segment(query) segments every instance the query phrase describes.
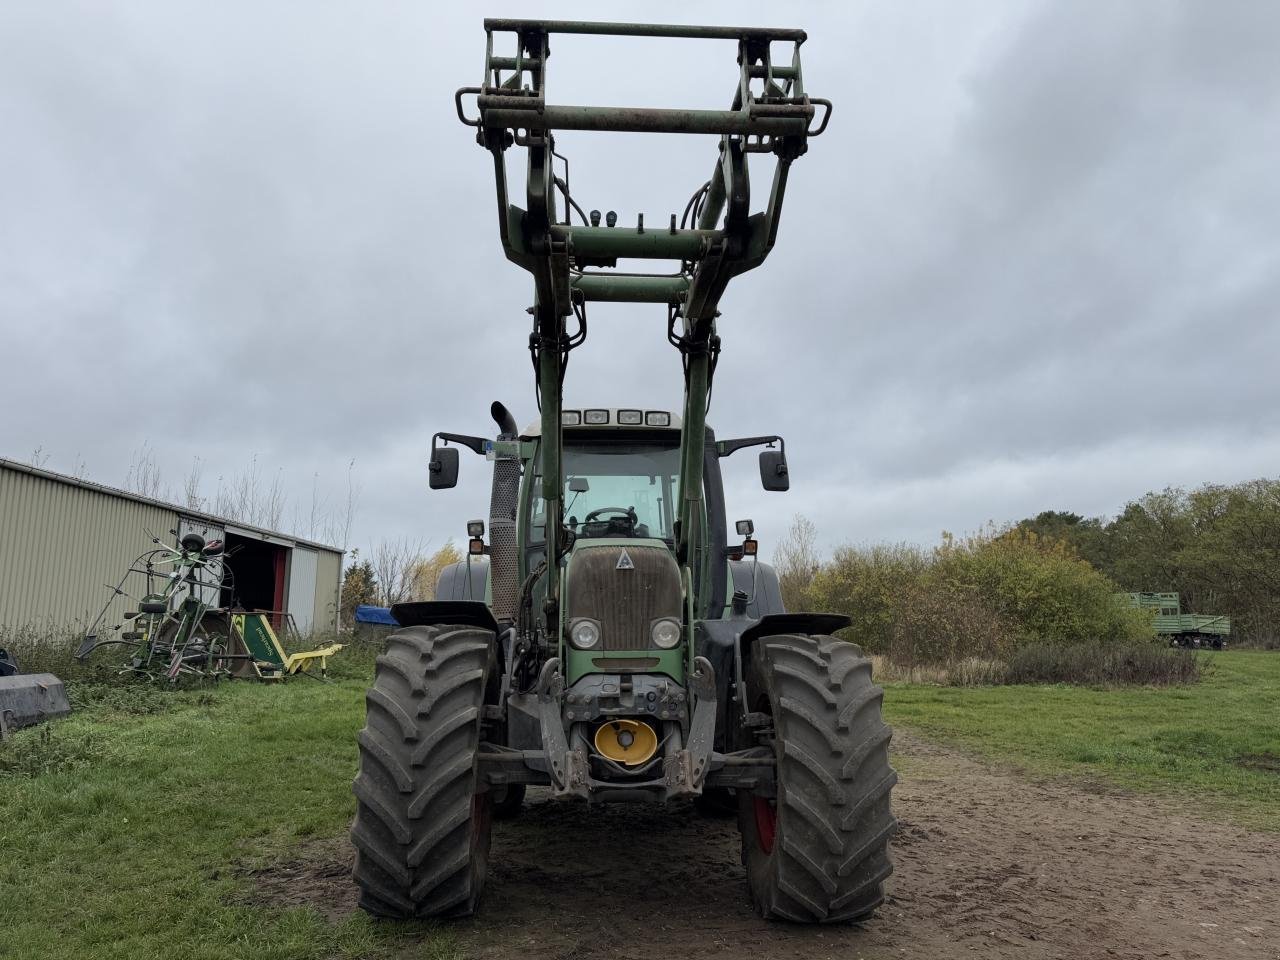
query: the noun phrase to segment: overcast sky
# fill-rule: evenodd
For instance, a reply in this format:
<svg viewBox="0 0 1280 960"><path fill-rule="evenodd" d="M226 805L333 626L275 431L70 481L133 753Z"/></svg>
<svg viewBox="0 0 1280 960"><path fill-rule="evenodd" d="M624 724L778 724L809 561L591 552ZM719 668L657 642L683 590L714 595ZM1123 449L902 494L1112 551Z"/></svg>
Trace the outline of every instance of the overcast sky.
<svg viewBox="0 0 1280 960"><path fill-rule="evenodd" d="M750 451L726 462L731 517L752 516L767 549L799 511L818 523L825 543L934 539L1051 508L1109 515L1149 489L1280 475L1280 5L1265 2L827 3L780 5L698 3L697 21L804 27L806 87L836 102L830 129L793 168L778 246L762 268L735 281L722 303L723 355L710 419L721 437L775 431L787 437L793 489L786 495L761 493ZM430 493L424 464L434 430L491 434L488 403L501 398L524 424L536 416L526 344L531 281L503 258L496 230L491 161L454 117L453 90L480 82L484 40L478 4L83 2L9 0L0 7L0 456L27 461L38 447L49 468L120 486L145 442L175 492L199 456L206 494L256 461L289 492L286 520L309 517L313 487L332 508L345 500L349 466L360 492L351 545L402 535L442 542L488 508L487 465L466 454L457 490ZM554 39L549 84L556 102L727 107L736 79L732 42ZM714 138L562 134L576 200L661 223L709 175ZM661 308L594 305L589 342L571 357L567 404L680 408L679 356L665 341ZM692 4L596 2L493 5L495 15L688 21Z"/></svg>

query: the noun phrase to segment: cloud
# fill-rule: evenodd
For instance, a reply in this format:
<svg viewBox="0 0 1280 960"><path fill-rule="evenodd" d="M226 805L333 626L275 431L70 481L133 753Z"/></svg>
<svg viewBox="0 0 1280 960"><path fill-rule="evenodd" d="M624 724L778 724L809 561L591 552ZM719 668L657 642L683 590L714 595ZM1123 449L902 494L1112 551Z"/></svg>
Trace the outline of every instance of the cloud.
<svg viewBox="0 0 1280 960"><path fill-rule="evenodd" d="M779 532L794 511L814 518L828 542L920 539L1051 508L1112 513L1129 498L1166 484L1240 480L1266 471L1277 446L1280 271L1279 11L1258 3L1020 4L813 5L794 16L807 29L806 84L837 103L831 128L794 167L778 247L768 263L730 286L720 323L725 345L711 418L720 434L785 433L794 485L787 499L760 493L750 464L729 469L730 509ZM0 454L21 458L40 445L63 470L82 459L91 478L118 484L145 439L174 487L197 455L208 485L245 469L255 453L305 514L314 481L332 504L344 499L349 460L361 489L355 543L406 534L445 540L488 503L484 464L467 462L457 491L428 494L424 464L433 431L488 432L487 403L500 397L526 422L535 416L526 344L530 283L499 251L489 161L453 116L452 90L476 82L484 34L471 11L422 5L137 4L10 4L0 30L0 408ZM659 42L565 38L553 49L553 88L564 100L720 107L733 89L732 44L687 57L676 40L649 62ZM709 173L714 148L705 140L577 135L560 138L582 204L661 223ZM679 408L680 372L656 311L602 304L592 311L591 340L570 361L568 401ZM773 22L777 7L720 3L697 12L703 21ZM627 19L630 8L555 4L553 15ZM683 20L685 7L657 4L653 19Z"/></svg>

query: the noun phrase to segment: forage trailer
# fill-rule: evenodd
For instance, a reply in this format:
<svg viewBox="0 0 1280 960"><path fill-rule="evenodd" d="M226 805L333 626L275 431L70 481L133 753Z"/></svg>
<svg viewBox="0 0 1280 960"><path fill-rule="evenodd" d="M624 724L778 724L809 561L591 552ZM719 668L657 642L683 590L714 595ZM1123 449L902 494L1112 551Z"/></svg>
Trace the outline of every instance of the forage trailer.
<svg viewBox="0 0 1280 960"><path fill-rule="evenodd" d="M488 524L469 522L469 557L442 574L435 601L399 604L367 701L367 724L359 735L358 811L352 829L361 905L374 915L402 918L465 915L475 910L484 883L492 818L517 814L527 785L542 785L557 799L687 802L736 808L751 898L762 916L814 923L862 919L883 900L891 832L889 738L869 661L854 644L830 636L850 621L834 614L785 612L773 570L756 561L752 522L740 520L729 542L720 461L757 445L763 488L781 492L790 486L784 444L778 435L719 440L705 420L721 344L717 306L730 279L761 264L774 244L791 166L828 124L831 104L804 91L799 30L490 19L483 83L457 92L458 113L493 159L502 250L534 278L531 350L540 418L522 429L502 404L492 404L495 438L440 432L433 438L429 482L436 490L456 485L461 447L493 462ZM545 98L551 37L574 34L729 41L737 50L737 80L729 110L559 106ZM560 130L707 135L718 145L710 177L668 222L624 224L578 204L554 139ZM561 391L570 354L586 339L588 306L598 302L648 302L665 310L667 340L680 356L685 386L681 412L624 405L565 409ZM773 160L773 179L754 208L747 162L754 155ZM521 150L527 171L522 198L510 193L505 155ZM664 60L636 55L627 66L647 78L660 77ZM668 262L643 271L617 269L621 261Z"/></svg>

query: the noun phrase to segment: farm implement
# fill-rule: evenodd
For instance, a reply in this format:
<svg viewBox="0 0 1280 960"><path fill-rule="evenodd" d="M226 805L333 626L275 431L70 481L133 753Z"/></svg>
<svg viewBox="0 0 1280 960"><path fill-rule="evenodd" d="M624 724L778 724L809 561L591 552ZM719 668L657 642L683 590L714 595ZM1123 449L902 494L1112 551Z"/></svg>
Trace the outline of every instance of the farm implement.
<svg viewBox="0 0 1280 960"><path fill-rule="evenodd" d="M1182 612L1179 593L1137 592L1117 595L1117 599L1125 604L1152 612L1154 629L1158 637L1168 640L1171 647L1225 649L1231 634L1231 620L1228 616L1187 613Z"/></svg>
<svg viewBox="0 0 1280 960"><path fill-rule="evenodd" d="M152 536L153 547L134 559L111 591L105 604L82 641L75 658L83 661L100 648L117 645L127 651L119 673L176 682L184 678L214 679L236 677L276 680L309 670L315 664L323 675L329 658L342 649L342 644L331 644L320 649L292 654L286 653L272 621L295 636L288 613L237 610L233 575L221 541L207 541L197 533L186 533L171 547ZM103 627L120 598L134 601L134 608L123 611L119 621L108 628ZM224 596L230 600L227 606L219 605ZM136 585L136 595L126 588Z"/></svg>
<svg viewBox="0 0 1280 960"><path fill-rule="evenodd" d="M443 572L434 601L399 604L367 701L367 724L359 735L354 875L364 910L384 917L447 917L474 912L484 886L492 819L517 815L527 786L543 786L553 798L605 802L688 802L737 815L750 896L761 916L808 923L855 921L869 916L883 900L892 832L889 738L869 661L855 645L830 635L851 622L841 615L785 611L773 568L757 561L753 521L739 521L730 542L720 465L738 451L757 446L763 489L784 492L791 482L782 438L774 434L719 440L705 420L722 345L719 303L731 279L762 264L776 241L790 170L827 125L832 105L806 92L800 58L801 30L489 19L483 82L456 92L457 113L493 161L501 248L533 280L532 331L527 335L540 418L522 428L500 402L490 407L497 437L440 432L433 438L428 482L434 490L457 485L461 447L493 463L488 523L468 522L469 558ZM604 36L718 41L736 50L736 75L728 110L559 105L547 100L551 38ZM563 130L714 137L712 174L667 218L625 224L579 202L554 138ZM685 378L680 412L627 403L566 409L562 392L569 357L587 338L589 307L601 302L649 303L660 312ZM774 162L762 201L747 172L753 157ZM517 193L508 183L506 155L521 150L526 182ZM636 73L661 74L663 61L637 56L628 62ZM761 407L782 408L761 378Z"/></svg>

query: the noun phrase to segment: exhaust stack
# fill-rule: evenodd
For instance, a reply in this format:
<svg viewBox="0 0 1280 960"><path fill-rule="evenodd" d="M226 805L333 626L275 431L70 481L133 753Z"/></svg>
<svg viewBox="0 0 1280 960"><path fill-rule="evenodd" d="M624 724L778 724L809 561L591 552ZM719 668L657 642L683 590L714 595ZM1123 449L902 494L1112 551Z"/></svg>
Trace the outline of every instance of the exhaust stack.
<svg viewBox="0 0 1280 960"><path fill-rule="evenodd" d="M490 541L490 570L493 610L496 620L514 622L518 607L517 588L518 568L517 519L521 473L521 462L518 456L495 455L494 459L489 523ZM514 440L518 438L518 427L511 413L501 402L495 401L491 406L491 415L499 429L498 440Z"/></svg>

